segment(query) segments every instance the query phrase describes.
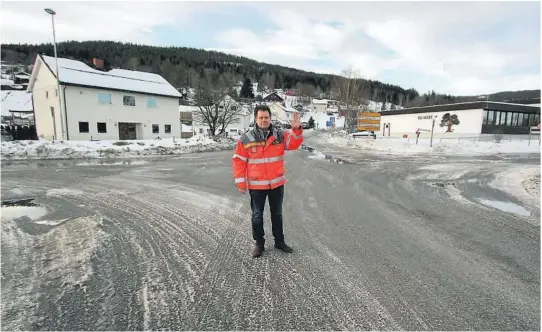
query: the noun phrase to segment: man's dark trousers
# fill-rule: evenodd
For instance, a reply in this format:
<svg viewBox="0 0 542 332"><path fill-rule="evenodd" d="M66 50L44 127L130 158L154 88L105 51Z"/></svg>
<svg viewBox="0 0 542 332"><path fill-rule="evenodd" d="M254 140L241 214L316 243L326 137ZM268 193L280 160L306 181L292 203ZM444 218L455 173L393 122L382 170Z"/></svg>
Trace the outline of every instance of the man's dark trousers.
<svg viewBox="0 0 542 332"><path fill-rule="evenodd" d="M262 190L249 190L251 198L252 220L252 225L253 237L257 244L264 245L265 242L264 237L264 226L263 219L264 209L266 201L266 197L268 197L270 209L272 226L272 232L276 243L284 243L282 208L284 193L284 186L280 186L274 189Z"/></svg>

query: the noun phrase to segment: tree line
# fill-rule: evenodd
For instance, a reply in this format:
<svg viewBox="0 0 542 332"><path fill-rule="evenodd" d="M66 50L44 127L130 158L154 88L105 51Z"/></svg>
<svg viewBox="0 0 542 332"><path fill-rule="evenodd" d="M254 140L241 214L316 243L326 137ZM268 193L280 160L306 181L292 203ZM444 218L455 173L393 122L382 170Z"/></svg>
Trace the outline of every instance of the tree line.
<svg viewBox="0 0 542 332"><path fill-rule="evenodd" d="M337 94L334 90L334 80L340 79L338 75L320 74L282 66L263 63L243 57L212 51L182 47L162 47L107 41L70 41L57 44L58 56L78 60L91 65L92 58L96 57L104 60L104 69L119 68L157 73L161 75L177 88L196 87L206 85L219 86L225 81L244 81L248 78L260 87L267 87L268 91L275 89L295 89L301 95L329 98ZM414 89L404 89L398 86L375 81L363 79L363 93L379 101L388 101L402 106L409 100L413 100L420 94ZM37 54L54 55L53 44L2 44L1 60L11 63L33 64Z"/></svg>
<svg viewBox="0 0 542 332"><path fill-rule="evenodd" d="M360 100L370 100L389 103L406 107L426 106L479 100L479 96L454 96L431 91L421 94L414 89L405 89L399 86L366 79L358 75L351 75L351 69L345 69L341 75L320 74L282 66L263 63L248 58L212 51L183 47L163 47L107 41L70 41L57 44L58 56L81 61L91 66L92 58L96 57L104 60L104 70L118 68L156 73L162 76L181 91L186 91L188 87L195 88L206 86L221 90L228 89L233 95L233 87L240 81L244 82L239 98L254 98L250 83L258 83L258 90L263 93L278 89L294 89L301 96L338 99L347 103ZM2 44L1 55L2 60L8 63L30 65L34 63L37 54L54 55L53 44ZM525 91L503 92L490 95L489 100L498 101L535 98L540 98L540 90L529 90Z"/></svg>

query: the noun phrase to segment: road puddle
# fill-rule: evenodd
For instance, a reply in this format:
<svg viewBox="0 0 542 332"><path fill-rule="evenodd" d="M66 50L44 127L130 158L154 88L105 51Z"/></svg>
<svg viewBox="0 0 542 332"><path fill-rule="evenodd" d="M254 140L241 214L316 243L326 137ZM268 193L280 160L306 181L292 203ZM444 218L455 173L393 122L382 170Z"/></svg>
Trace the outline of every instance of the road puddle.
<svg viewBox="0 0 542 332"><path fill-rule="evenodd" d="M455 182L445 182L447 183L439 182L435 182L437 183L432 183L432 185L442 188L444 188L446 186L450 186L450 185L455 187L456 186Z"/></svg>
<svg viewBox="0 0 542 332"><path fill-rule="evenodd" d="M21 200L6 200L1 202L1 216L2 220L6 220L17 219L26 216L31 219L35 220L47 214L47 210L37 204L32 202L34 199L23 199Z"/></svg>
<svg viewBox="0 0 542 332"><path fill-rule="evenodd" d="M17 200L5 200L1 202L1 206L3 207L16 206L23 206L28 207L39 206L38 204L34 203L33 202L34 199L19 199Z"/></svg>
<svg viewBox="0 0 542 332"><path fill-rule="evenodd" d="M498 209L502 211L528 217L532 215L532 213L528 210L524 208L524 207L514 203L496 200L482 199L478 199L481 204Z"/></svg>
<svg viewBox="0 0 542 332"><path fill-rule="evenodd" d="M123 165L121 166L137 165L141 165L149 163L149 161L143 160L124 160L120 161L108 160L94 160L90 161L80 162L74 165L77 166L116 166Z"/></svg>
<svg viewBox="0 0 542 332"><path fill-rule="evenodd" d="M302 145L301 148L306 151L308 151L315 154L314 156L309 156L310 159L322 160L326 160L331 163L338 164L350 164L350 162L341 158L337 158L332 156L332 155L325 154L313 148L308 146Z"/></svg>

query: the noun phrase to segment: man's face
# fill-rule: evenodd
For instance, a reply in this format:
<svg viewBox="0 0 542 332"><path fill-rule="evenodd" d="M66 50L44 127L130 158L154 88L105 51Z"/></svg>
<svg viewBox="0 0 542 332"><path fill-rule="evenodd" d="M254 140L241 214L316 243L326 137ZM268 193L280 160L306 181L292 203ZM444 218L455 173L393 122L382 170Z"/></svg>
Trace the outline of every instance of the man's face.
<svg viewBox="0 0 542 332"><path fill-rule="evenodd" d="M269 113L266 111L259 111L257 112L256 121L258 127L263 128L269 128L271 123L271 121Z"/></svg>

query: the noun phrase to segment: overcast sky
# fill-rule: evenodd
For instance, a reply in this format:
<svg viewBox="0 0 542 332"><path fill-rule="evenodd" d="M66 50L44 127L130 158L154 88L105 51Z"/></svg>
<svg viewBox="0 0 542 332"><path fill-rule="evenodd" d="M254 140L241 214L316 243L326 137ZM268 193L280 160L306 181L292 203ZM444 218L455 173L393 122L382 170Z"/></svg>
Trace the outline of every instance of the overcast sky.
<svg viewBox="0 0 542 332"><path fill-rule="evenodd" d="M432 89L438 92L459 95L481 94L507 90L540 89L540 2L273 2L259 3L235 2L16 2L2 1L0 23L2 43L43 43L52 41L51 17L43 11L44 7L52 7L56 12L56 27L57 41L72 40L107 40L126 41L154 45L182 46L218 50L251 58L261 61L318 72L337 73L350 65L360 70L363 77L418 90L421 94Z"/></svg>

